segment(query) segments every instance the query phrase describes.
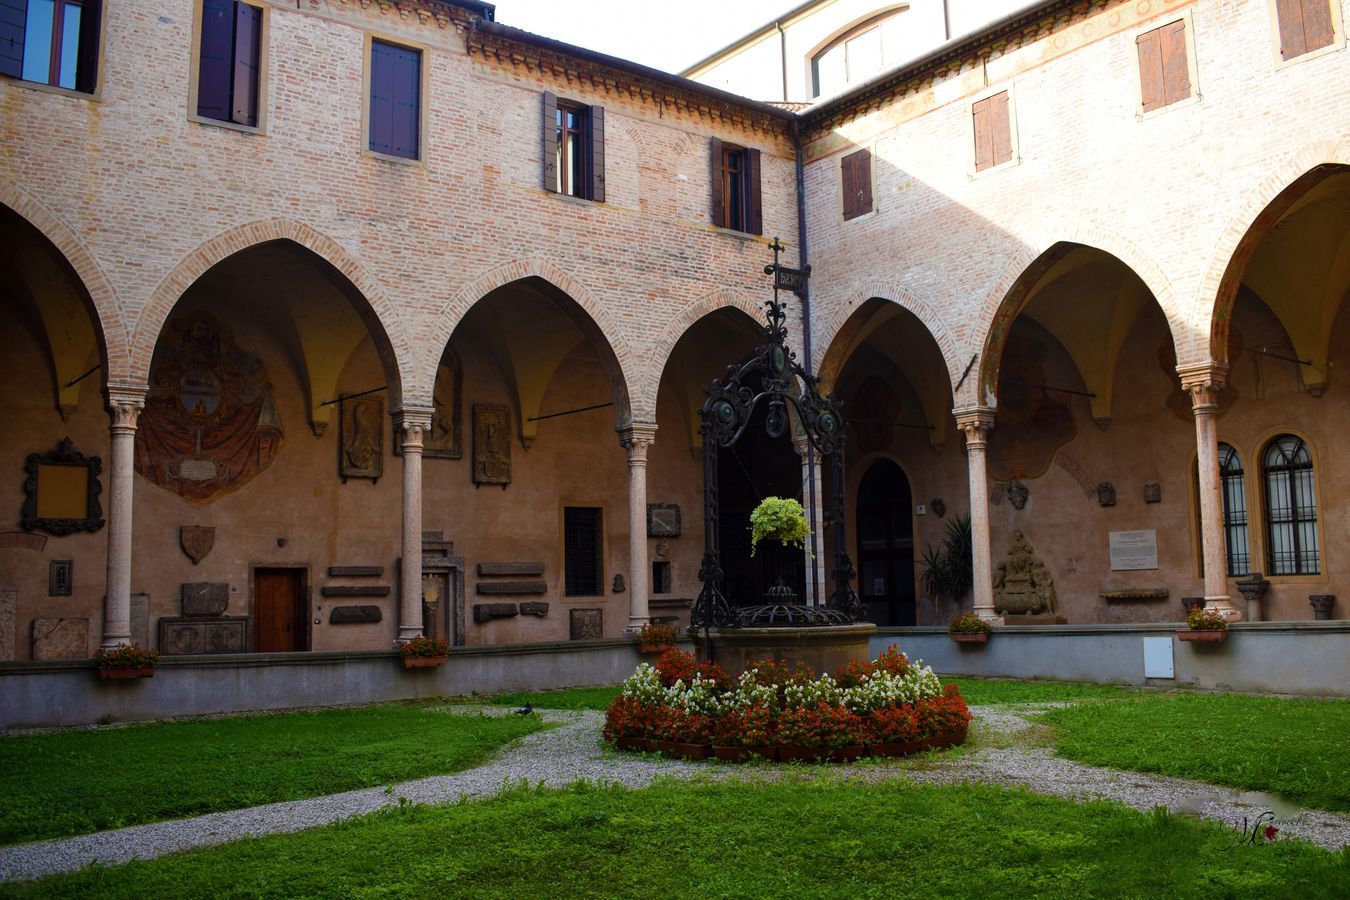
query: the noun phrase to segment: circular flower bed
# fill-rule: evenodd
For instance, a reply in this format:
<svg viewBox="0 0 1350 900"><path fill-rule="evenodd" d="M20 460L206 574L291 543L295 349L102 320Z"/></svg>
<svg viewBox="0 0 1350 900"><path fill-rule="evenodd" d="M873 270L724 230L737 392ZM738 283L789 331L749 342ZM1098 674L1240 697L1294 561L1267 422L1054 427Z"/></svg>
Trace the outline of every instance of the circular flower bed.
<svg viewBox="0 0 1350 900"><path fill-rule="evenodd" d="M866 753L883 756L902 755L930 748L959 744L965 740L971 715L954 684L944 690L933 670L919 662L912 665L894 645L870 662L853 661L833 675L818 675L802 665L792 670L777 660L756 661L734 681L717 664L699 663L693 655L674 647L666 651L655 665L640 664L607 711L604 738L624 750L657 751L699 760L710 755L729 761L760 759L848 761Z"/></svg>

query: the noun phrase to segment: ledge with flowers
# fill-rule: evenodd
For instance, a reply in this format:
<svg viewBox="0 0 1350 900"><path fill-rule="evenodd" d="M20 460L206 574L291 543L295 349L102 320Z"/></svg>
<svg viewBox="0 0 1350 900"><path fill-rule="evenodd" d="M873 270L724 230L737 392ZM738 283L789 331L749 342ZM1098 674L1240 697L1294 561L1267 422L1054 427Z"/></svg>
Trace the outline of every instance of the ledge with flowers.
<svg viewBox="0 0 1350 900"><path fill-rule="evenodd" d="M654 665L640 664L606 712L604 738L622 750L660 752L692 759L716 758L736 762L753 759L850 761L863 755L896 756L964 743L972 715L954 684L944 689L935 673L920 661L913 663L894 645L869 662L853 661L833 674L817 674L800 664L794 669L777 660L757 660L734 680L716 663L701 663L690 653L671 647Z"/></svg>

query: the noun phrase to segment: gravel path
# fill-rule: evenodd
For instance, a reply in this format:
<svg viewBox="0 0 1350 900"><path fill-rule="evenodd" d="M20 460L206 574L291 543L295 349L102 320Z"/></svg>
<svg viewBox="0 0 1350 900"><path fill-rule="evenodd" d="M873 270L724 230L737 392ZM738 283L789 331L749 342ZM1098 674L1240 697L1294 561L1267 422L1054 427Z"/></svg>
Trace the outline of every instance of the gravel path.
<svg viewBox="0 0 1350 900"><path fill-rule="evenodd" d="M644 787L660 776L709 781L734 779L775 780L804 770L781 767L694 763L604 753L597 744L602 715L594 712L540 711L544 720L560 726L521 738L484 765L455 775L431 777L388 788L373 788L86 835L0 848L0 881L16 881L74 870L93 862L110 866L224 843L245 837L297 831L368 813L399 802L434 803L493 796L508 784L528 783L561 786L580 780ZM1350 845L1350 815L1293 808L1270 796L1179 779L1089 766L1054 757L1051 748L1034 746L1032 724L1022 717L1043 707L974 707L979 742L997 744L967 754L854 765L811 768L805 771L873 781L905 777L924 783L946 784L970 781L1006 786L1023 785L1036 792L1076 800L1109 798L1145 812L1160 804L1178 813L1212 819L1235 826L1273 808L1283 834L1304 838L1331 850Z"/></svg>

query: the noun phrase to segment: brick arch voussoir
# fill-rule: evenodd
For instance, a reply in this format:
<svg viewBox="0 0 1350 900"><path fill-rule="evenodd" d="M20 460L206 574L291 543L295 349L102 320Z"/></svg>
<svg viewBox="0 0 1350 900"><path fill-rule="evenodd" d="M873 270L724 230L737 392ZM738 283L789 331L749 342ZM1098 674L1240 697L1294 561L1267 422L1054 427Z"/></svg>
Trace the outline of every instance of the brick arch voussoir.
<svg viewBox="0 0 1350 900"><path fill-rule="evenodd" d="M1237 199L1205 267L1195 300L1196 307L1204 316L1206 342L1183 360L1179 354L1180 362L1200 363L1210 359L1226 363L1228 358L1228 325L1246 260L1240 258L1254 251L1261 236L1253 233L1262 214L1291 185L1320 165L1350 165L1350 140L1317 142L1288 155L1253 189L1233 192Z"/></svg>
<svg viewBox="0 0 1350 900"><path fill-rule="evenodd" d="M825 348L819 359L817 374L830 383L836 378L846 362L841 356L839 341L858 309L869 300L876 298L894 303L914 315L926 329L937 345L947 370L949 384L954 384L964 368L961 345L934 306L900 285L879 279L864 284L854 291L846 302L838 306L822 332L819 345Z"/></svg>
<svg viewBox="0 0 1350 900"><path fill-rule="evenodd" d="M980 343L970 350L979 354L979 378L967 379L957 405L987 405L995 395L1000 354L1010 326L1025 305L1031 278L1025 277L1055 246L1077 244L1109 253L1128 267L1144 282L1167 320L1169 332L1179 357L1193 343L1194 321L1160 266L1134 243L1120 234L1097 225L1090 224L1055 232L1021 244L1012 250L1005 265L986 294L975 330Z"/></svg>
<svg viewBox="0 0 1350 900"><path fill-rule="evenodd" d="M473 306L493 290L526 278L540 278L564 293L587 314L603 339L617 366L615 386L621 396L616 397L616 426L621 427L635 421L655 421L641 418L634 406L635 395L633 386L641 383L641 364L614 318L591 290L575 279L556 263L540 258L525 258L500 265L482 273L445 303L436 319L430 338L426 341L417 369L424 383L433 384L440 358L454 330Z"/></svg>
<svg viewBox="0 0 1350 900"><path fill-rule="evenodd" d="M728 288L721 288L694 300L683 307L671 317L662 333L648 348L648 361L642 376L640 400L635 405L635 419L640 413L651 416L643 421L655 421L656 404L661 380L673 349L683 335L704 317L721 309L733 308L745 313L753 322L762 323L765 314L764 301Z"/></svg>
<svg viewBox="0 0 1350 900"><path fill-rule="evenodd" d="M237 226L205 242L190 253L159 283L137 321L131 342L133 374L142 382L148 380L149 368L155 345L172 310L187 289L211 267L236 253L267 242L286 239L306 248L329 263L346 277L363 297L383 330L398 371L399 385L390 385L390 408L397 408L403 401L430 395L429 387L424 389L415 361L416 357L402 319L381 285L351 253L334 240L303 223L287 219L269 219Z"/></svg>
<svg viewBox="0 0 1350 900"><path fill-rule="evenodd" d="M74 231L43 203L7 180L0 178L0 204L9 208L39 231L62 255L78 277L92 304L96 330L102 337L102 350L105 355L105 380L115 382L131 381L130 358L130 336L127 321L118 296L93 255Z"/></svg>

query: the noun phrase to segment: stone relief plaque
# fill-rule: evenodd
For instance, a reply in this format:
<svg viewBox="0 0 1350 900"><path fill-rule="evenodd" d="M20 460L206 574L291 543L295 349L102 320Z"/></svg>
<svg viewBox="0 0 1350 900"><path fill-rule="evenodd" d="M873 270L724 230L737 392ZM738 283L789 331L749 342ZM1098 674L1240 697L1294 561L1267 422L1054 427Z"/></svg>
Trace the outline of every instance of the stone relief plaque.
<svg viewBox="0 0 1350 900"><path fill-rule="evenodd" d="M367 396L339 403L341 425L340 444L339 475L344 484L348 479L360 478L378 481L382 474L383 458L383 402L381 398Z"/></svg>
<svg viewBox="0 0 1350 900"><path fill-rule="evenodd" d="M603 637L603 609L570 609L570 640L584 640L599 639Z"/></svg>
<svg viewBox="0 0 1350 900"><path fill-rule="evenodd" d="M238 488L269 466L283 444L283 429L273 399L271 381L260 358L234 344L230 328L206 312L170 318L156 348L150 376L150 389L136 429L135 470L149 481L194 503L209 503L217 497Z"/></svg>
<svg viewBox="0 0 1350 900"><path fill-rule="evenodd" d="M430 429L424 437L424 457L458 459L463 458L462 425L462 393L463 387L462 364L457 353L448 347L438 369L433 397L434 406Z"/></svg>
<svg viewBox="0 0 1350 900"><path fill-rule="evenodd" d="M1159 568L1157 554L1157 536L1155 529L1146 530L1109 532L1110 570L1117 571L1155 570Z"/></svg>
<svg viewBox="0 0 1350 900"><path fill-rule="evenodd" d="M192 561L195 566L209 554L214 545L215 528L211 526L180 526L180 545L184 552Z"/></svg>
<svg viewBox="0 0 1350 900"><path fill-rule="evenodd" d="M675 504L649 504L647 508L647 526L648 536L658 538L679 537L682 532L681 508Z"/></svg>
<svg viewBox="0 0 1350 900"><path fill-rule="evenodd" d="M179 655L242 653L247 651L247 617L224 617L216 619L168 618L159 618L159 651L166 656Z"/></svg>
<svg viewBox="0 0 1350 900"><path fill-rule="evenodd" d="M32 619L32 643L31 652L33 660L72 659L82 659L90 656L89 641L89 618L50 618L40 617Z"/></svg>
<svg viewBox="0 0 1350 900"><path fill-rule="evenodd" d="M73 560L51 560L49 564L49 586L48 595L67 597L73 595Z"/></svg>
<svg viewBox="0 0 1350 900"><path fill-rule="evenodd" d="M475 406L473 408L473 480L475 485L490 484L500 484L504 490L511 480L511 438L512 434L511 415L509 408L504 406Z"/></svg>

